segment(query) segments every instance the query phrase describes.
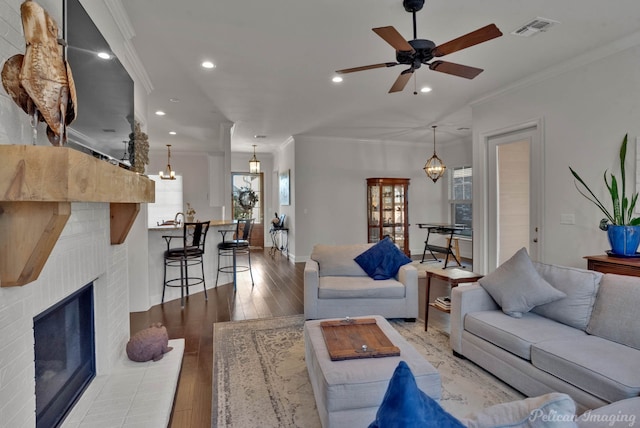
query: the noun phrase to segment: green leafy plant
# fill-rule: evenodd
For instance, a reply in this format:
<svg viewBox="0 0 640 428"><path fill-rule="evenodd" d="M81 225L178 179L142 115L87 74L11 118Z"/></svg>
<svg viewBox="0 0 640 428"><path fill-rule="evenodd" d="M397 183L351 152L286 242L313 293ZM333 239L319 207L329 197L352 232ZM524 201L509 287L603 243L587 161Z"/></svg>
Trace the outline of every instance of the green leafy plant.
<svg viewBox="0 0 640 428"><path fill-rule="evenodd" d="M634 226L640 225L640 217L632 217L633 213L638 197L638 192L634 193L630 200L626 197L626 184L625 163L627 148L627 135L625 135L621 145L619 154L621 175L621 190L618 186L618 181L613 173L610 174L610 182L607 175L607 169L604 173L604 181L611 198L613 209L611 213L591 190L581 177L570 166L569 168L576 181L574 183L579 193L592 202L605 214L606 218L600 222L600 228L606 230L608 224Z"/></svg>

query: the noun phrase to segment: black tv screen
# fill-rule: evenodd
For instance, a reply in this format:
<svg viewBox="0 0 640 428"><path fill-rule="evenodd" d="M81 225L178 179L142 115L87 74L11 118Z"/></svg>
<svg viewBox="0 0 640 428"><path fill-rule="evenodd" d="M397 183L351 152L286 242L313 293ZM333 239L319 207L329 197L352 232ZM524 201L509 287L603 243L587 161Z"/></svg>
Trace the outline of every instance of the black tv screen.
<svg viewBox="0 0 640 428"><path fill-rule="evenodd" d="M95 156L125 166L129 165L132 157L133 144L129 144L134 127L134 83L131 78L85 10L78 0L64 0L64 36L67 44L66 57L72 71L78 99L77 118L69 125L67 145ZM99 52L109 53L110 59L104 59L97 56Z"/></svg>

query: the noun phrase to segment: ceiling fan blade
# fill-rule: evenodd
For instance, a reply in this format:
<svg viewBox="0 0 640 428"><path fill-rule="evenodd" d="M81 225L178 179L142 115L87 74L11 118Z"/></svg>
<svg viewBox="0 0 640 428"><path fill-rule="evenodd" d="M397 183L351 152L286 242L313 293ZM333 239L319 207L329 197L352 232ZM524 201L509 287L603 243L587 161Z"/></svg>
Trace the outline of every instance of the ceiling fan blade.
<svg viewBox="0 0 640 428"><path fill-rule="evenodd" d="M415 69L411 68L406 70L402 71L390 89L388 93L399 92L403 90L413 74L414 70Z"/></svg>
<svg viewBox="0 0 640 428"><path fill-rule="evenodd" d="M490 24L486 26L467 34L450 41L438 46L434 49L433 54L435 57L439 57L485 42L494 38L502 36L502 33L495 24Z"/></svg>
<svg viewBox="0 0 640 428"><path fill-rule="evenodd" d="M468 66L444 61L435 61L428 65L431 70L432 70L449 74L469 79L473 79L482 72L485 71L482 69Z"/></svg>
<svg viewBox="0 0 640 428"><path fill-rule="evenodd" d="M388 26L384 27L380 27L371 29L393 47L396 51L406 51L413 52L414 50L413 48L401 34L392 26Z"/></svg>
<svg viewBox="0 0 640 428"><path fill-rule="evenodd" d="M339 70L335 71L339 74L343 74L361 71L378 68L390 67L400 64L396 62L388 62L386 63L382 63L370 65L351 68Z"/></svg>

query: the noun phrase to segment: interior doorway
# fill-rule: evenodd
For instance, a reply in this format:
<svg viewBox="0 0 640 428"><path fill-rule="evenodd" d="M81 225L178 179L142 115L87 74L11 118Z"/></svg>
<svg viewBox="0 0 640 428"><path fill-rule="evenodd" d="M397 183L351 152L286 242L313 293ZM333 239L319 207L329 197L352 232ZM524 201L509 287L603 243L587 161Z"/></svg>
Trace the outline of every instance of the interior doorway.
<svg viewBox="0 0 640 428"><path fill-rule="evenodd" d="M488 203L487 210L488 219L487 224L487 259L489 272L507 260L522 247L526 248L532 260L540 260L542 208L542 148L539 123L489 136L486 140L488 189L487 196Z"/></svg>
<svg viewBox="0 0 640 428"><path fill-rule="evenodd" d="M242 218L254 218L254 224L250 238L251 246L264 248L264 204L263 173L251 174L244 172L232 172L232 218L234 221Z"/></svg>

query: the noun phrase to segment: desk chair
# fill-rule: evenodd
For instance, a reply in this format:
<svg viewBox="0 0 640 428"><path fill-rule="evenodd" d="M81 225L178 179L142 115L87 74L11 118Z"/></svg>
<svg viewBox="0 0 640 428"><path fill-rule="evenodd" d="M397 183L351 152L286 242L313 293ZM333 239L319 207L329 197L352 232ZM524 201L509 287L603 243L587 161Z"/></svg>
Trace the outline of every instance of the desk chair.
<svg viewBox="0 0 640 428"><path fill-rule="evenodd" d="M254 285L254 281L251 268L250 249L250 237L254 219L242 219L237 222L233 240L226 240L225 236L228 231L220 231L223 236L223 241L218 244L218 267L216 275L216 288L220 272L233 274L233 280L234 290L236 290L237 284L237 272L250 271L252 286ZM237 256L247 254L248 266L237 266ZM220 261L221 256L232 256L232 265L221 266Z"/></svg>
<svg viewBox="0 0 640 428"><path fill-rule="evenodd" d="M197 285L202 283L205 295L205 299L208 299L206 287L203 260L205 249L206 236L210 225L208 221L206 222L183 223L183 236L175 235L167 235L163 236L167 244L167 249L164 254L164 282L162 298L162 303L164 303L164 299L166 287L181 287L181 306L184 307L184 294L189 295L189 286ZM171 279L167 279L167 267L180 267L180 277ZM201 265L201 277L189 276L188 270L190 266ZM173 238L182 238L182 247L171 248L170 243Z"/></svg>

